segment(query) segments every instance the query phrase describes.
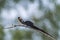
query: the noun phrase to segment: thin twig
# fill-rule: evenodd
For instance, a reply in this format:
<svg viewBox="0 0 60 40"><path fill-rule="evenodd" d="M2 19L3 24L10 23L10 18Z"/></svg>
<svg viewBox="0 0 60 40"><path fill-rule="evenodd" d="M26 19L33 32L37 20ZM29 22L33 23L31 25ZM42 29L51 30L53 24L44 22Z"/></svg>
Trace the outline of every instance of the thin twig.
<svg viewBox="0 0 60 40"><path fill-rule="evenodd" d="M13 23L11 27L3 28L6 29L15 28L17 26L28 27L25 25L13 25Z"/></svg>

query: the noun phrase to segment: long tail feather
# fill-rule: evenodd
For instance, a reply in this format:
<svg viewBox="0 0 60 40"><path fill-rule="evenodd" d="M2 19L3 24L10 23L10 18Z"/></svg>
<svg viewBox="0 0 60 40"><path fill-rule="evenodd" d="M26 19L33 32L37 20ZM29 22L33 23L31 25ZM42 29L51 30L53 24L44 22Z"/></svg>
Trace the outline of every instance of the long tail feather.
<svg viewBox="0 0 60 40"><path fill-rule="evenodd" d="M30 27L32 28L39 31L43 33L54 40L57 40L53 38L53 36L41 29L35 26L32 26L34 27Z"/></svg>

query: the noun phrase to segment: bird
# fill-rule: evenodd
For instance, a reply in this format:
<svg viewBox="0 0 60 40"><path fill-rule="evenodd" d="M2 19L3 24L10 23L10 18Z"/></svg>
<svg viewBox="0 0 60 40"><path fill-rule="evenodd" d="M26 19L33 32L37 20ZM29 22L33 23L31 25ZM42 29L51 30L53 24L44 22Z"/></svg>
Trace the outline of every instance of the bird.
<svg viewBox="0 0 60 40"><path fill-rule="evenodd" d="M53 39L54 39L52 35L51 35L45 31L37 27L30 21L25 21L20 17L18 17L19 22L20 22L25 25L30 26L30 28L40 31L45 34L52 38Z"/></svg>

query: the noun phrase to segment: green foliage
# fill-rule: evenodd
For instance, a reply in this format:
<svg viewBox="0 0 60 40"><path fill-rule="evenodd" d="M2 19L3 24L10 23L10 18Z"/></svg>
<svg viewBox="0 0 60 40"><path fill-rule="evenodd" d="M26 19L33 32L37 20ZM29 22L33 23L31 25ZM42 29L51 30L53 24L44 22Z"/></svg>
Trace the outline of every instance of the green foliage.
<svg viewBox="0 0 60 40"><path fill-rule="evenodd" d="M4 34L5 36L3 29L3 28L0 24L0 40L3 40L4 38Z"/></svg>
<svg viewBox="0 0 60 40"><path fill-rule="evenodd" d="M21 1L22 0L14 0L15 3L17 3Z"/></svg>
<svg viewBox="0 0 60 40"><path fill-rule="evenodd" d="M3 8L6 2L6 0L0 0L0 9Z"/></svg>
<svg viewBox="0 0 60 40"><path fill-rule="evenodd" d="M24 37L24 32L23 32L19 30L15 30L13 34L13 40L22 40Z"/></svg>
<svg viewBox="0 0 60 40"><path fill-rule="evenodd" d="M37 19L33 16L33 19L36 23L40 21L41 20Z"/></svg>
<svg viewBox="0 0 60 40"><path fill-rule="evenodd" d="M60 5L56 5L55 15L58 22L59 20L60 22Z"/></svg>
<svg viewBox="0 0 60 40"><path fill-rule="evenodd" d="M51 23L52 24L54 28L58 29L58 26L55 20L54 19L54 15L53 17L54 14L49 10L45 16Z"/></svg>
<svg viewBox="0 0 60 40"><path fill-rule="evenodd" d="M60 5L56 5L56 11L60 12Z"/></svg>
<svg viewBox="0 0 60 40"><path fill-rule="evenodd" d="M25 36L25 38L32 40L32 32L30 31L26 31Z"/></svg>
<svg viewBox="0 0 60 40"><path fill-rule="evenodd" d="M54 15L53 17L54 14L49 10L45 16L50 22L52 25L53 30L54 28L54 32L53 32L55 36L56 40L58 36L58 32L57 32L59 28L58 24L56 23L59 21L55 20L54 19Z"/></svg>
<svg viewBox="0 0 60 40"><path fill-rule="evenodd" d="M20 30L16 29L18 30L14 30L12 33L12 40L27 40L27 39L31 40L32 39L31 35L32 37L32 33L30 31L26 31Z"/></svg>
<svg viewBox="0 0 60 40"><path fill-rule="evenodd" d="M33 0L28 0L33 3L35 1Z"/></svg>

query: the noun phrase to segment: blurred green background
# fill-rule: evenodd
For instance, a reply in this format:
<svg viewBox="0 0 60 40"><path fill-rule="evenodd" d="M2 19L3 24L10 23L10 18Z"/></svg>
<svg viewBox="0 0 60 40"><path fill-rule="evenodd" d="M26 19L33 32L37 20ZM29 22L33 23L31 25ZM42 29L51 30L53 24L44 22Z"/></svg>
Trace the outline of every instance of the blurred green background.
<svg viewBox="0 0 60 40"><path fill-rule="evenodd" d="M22 27L18 27L9 29L5 29L3 28L8 28L9 27L13 24L19 24L18 19L17 19L19 16L25 20L25 21L28 20L33 22L35 26L36 26L44 30L53 36L56 40L60 40L60 10L59 12L60 8L60 0L0 0L0 40L53 40L47 36L36 30L35 30L28 28Z"/></svg>

